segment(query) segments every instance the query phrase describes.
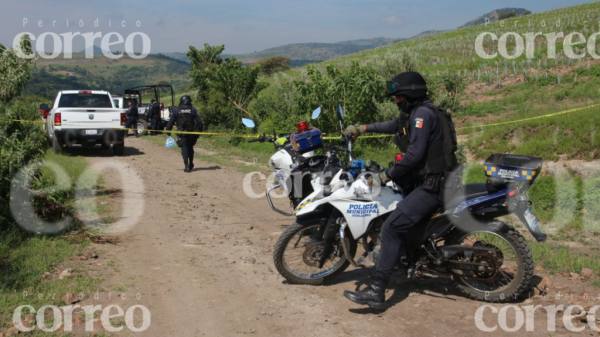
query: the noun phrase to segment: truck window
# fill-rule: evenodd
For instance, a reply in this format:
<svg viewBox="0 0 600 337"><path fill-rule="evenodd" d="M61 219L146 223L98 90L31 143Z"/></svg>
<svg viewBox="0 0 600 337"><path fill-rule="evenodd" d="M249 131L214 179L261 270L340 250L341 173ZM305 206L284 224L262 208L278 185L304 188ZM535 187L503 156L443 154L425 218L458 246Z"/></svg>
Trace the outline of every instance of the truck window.
<svg viewBox="0 0 600 337"><path fill-rule="evenodd" d="M122 108L119 104L119 100L117 99L113 99L114 106L117 108Z"/></svg>
<svg viewBox="0 0 600 337"><path fill-rule="evenodd" d="M111 108L113 107L110 99L108 95L104 94L82 94L75 93L71 94L62 94L58 106L60 108Z"/></svg>

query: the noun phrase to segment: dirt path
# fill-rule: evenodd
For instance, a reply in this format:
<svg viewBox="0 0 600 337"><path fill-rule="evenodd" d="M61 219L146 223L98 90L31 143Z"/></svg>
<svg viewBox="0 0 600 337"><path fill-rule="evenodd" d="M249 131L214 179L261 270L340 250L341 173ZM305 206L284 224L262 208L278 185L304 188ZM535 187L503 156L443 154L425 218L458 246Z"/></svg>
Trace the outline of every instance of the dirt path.
<svg viewBox="0 0 600 337"><path fill-rule="evenodd" d="M476 328L474 316L481 303L468 300L457 294L449 283L432 280L395 281L386 294L393 305L383 313L374 312L349 302L342 296L343 290L351 290L367 279L367 271L349 269L333 284L318 287L290 285L276 272L272 262L272 249L280 233L293 219L272 213L264 199L251 199L244 194L242 188L243 174L197 160L195 172L185 174L179 152L166 149L145 140L128 138L125 157L92 157L87 159L93 164L108 160L124 164L129 175L138 176L145 182L138 198L144 204L144 214L133 228L119 234L123 239L122 244L104 246L106 260L116 261L115 272L103 285L106 290L122 285L127 296L124 305L141 304L147 306L152 315L151 327L142 335L153 336L230 336L247 334L263 336L468 336L482 333ZM122 189L122 180L115 175L104 172L104 183L108 189ZM528 334L547 337L545 314L536 315L536 331ZM496 325L499 319L488 309L485 314L488 326ZM256 194L264 190L264 184L255 180L253 185ZM499 329L490 335L504 336L515 335ZM554 335L573 335L562 327ZM115 199L113 206L117 212L122 201ZM540 299L535 299L535 304L547 305ZM513 326L514 319L509 319L509 326ZM141 299L133 298L139 292Z"/></svg>

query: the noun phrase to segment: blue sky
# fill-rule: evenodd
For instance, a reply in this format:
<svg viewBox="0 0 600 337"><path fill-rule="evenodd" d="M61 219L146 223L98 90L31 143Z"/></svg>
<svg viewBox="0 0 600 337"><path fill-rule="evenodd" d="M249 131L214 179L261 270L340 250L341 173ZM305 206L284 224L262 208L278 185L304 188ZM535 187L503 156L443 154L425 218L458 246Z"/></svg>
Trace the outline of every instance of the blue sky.
<svg viewBox="0 0 600 337"><path fill-rule="evenodd" d="M152 52L186 51L190 45L200 47L205 43L226 45L226 53L247 53L290 43L313 42L333 42L376 37L399 38L412 36L426 30L452 29L494 9L508 7L521 7L537 12L589 2L577 0L482 0L444 1L440 0L412 1L307 0L300 1L280 0L128 0L75 1L71 0L0 0L0 43L11 47L13 38L20 32L27 31L37 36L44 32L54 32L58 34L69 32L117 32L125 37L136 30L148 35L152 42ZM82 49L83 41L74 40L74 50ZM97 18L99 25L96 29L92 24ZM84 27L74 26L82 20ZM138 29L135 25L137 20L142 24ZM126 28L119 26L124 19ZM23 26L23 18L29 21ZM65 26L68 19L71 26ZM113 27L108 27L109 19ZM42 27L37 26L41 19Z"/></svg>

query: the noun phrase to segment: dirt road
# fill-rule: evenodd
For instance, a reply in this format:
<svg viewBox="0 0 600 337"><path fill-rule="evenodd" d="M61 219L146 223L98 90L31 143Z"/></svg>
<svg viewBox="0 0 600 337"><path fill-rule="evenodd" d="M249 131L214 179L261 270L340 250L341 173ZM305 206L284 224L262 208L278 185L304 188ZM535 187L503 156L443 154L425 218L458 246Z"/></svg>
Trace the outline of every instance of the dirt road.
<svg viewBox="0 0 600 337"><path fill-rule="evenodd" d="M152 319L151 327L142 334L149 336L230 336L246 334L264 336L466 336L481 334L475 323L475 312L483 303L468 300L459 295L448 282L430 280L395 280L386 294L392 305L384 312L375 312L349 302L342 296L343 290L351 290L367 279L367 271L349 269L334 283L316 287L286 284L272 264L272 249L280 233L294 219L273 213L264 199L252 199L243 194L242 183L245 175L224 167L197 160L195 172L184 174L179 153L156 145L146 140L128 138L125 157L88 157L92 164L108 160L124 164L129 175L141 178L144 182L137 199L144 203L144 213L133 228L119 233L123 240L118 246L103 245L105 266L112 265L115 272L102 284L105 291L122 288L127 297L115 303L124 305L143 304L150 310ZM548 336L545 313L535 314L535 332L527 333L536 336ZM104 184L107 189L121 189L123 180L114 174L104 171ZM124 201L118 192L111 201L116 220ZM498 324L497 315L487 309L485 323L491 327ZM264 182L254 181L254 190L258 193L264 190ZM556 335L573 335L558 324ZM500 327L490 335L506 336L515 334L502 331ZM508 327L514 326L514 311L510 311ZM129 200L124 207L134 207L135 200ZM533 304L550 305L539 298ZM131 331L125 331L121 334L130 335ZM140 293L139 301L133 297ZM114 298L103 302L116 302Z"/></svg>

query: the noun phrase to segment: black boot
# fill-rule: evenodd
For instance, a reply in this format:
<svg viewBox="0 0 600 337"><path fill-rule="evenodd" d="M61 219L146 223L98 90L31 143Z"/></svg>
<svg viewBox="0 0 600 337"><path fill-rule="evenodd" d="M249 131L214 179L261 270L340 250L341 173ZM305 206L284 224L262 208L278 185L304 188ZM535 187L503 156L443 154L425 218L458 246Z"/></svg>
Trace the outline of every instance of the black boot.
<svg viewBox="0 0 600 337"><path fill-rule="evenodd" d="M190 162L188 166L190 172L192 172L194 167L194 163L192 162Z"/></svg>
<svg viewBox="0 0 600 337"><path fill-rule="evenodd" d="M365 290L356 292L344 291L344 296L350 300L358 304L364 304L368 305L372 308L377 309L383 309L384 305L385 297L385 290L387 286L388 281L381 278L375 277L369 286Z"/></svg>

